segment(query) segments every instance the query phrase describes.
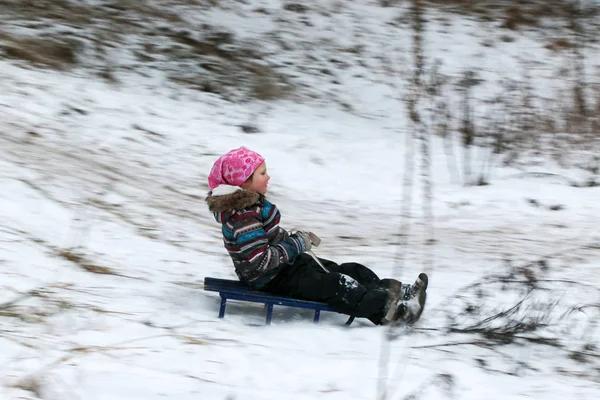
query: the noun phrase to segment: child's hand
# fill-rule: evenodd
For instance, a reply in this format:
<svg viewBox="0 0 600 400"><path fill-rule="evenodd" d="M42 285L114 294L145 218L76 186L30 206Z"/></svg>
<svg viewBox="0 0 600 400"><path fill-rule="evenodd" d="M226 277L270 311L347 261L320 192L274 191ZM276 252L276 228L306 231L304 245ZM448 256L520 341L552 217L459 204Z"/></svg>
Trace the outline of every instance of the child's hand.
<svg viewBox="0 0 600 400"><path fill-rule="evenodd" d="M312 246L317 247L321 244L321 240L317 235L312 232L304 230L297 230L295 229L291 231L291 234L295 234L302 238L302 239L307 245L307 249L306 247L305 251L309 251Z"/></svg>
<svg viewBox="0 0 600 400"><path fill-rule="evenodd" d="M310 238L309 232L305 231L297 231L292 235L296 235L299 239L300 238L302 242L304 245L304 252L308 252L311 250L312 244Z"/></svg>

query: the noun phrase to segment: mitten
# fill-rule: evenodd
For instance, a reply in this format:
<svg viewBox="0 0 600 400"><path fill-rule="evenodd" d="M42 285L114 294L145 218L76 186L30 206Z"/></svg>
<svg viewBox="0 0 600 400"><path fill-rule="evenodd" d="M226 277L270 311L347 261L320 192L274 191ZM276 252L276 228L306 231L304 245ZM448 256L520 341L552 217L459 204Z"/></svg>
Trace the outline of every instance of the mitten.
<svg viewBox="0 0 600 400"><path fill-rule="evenodd" d="M292 235L294 235L301 240L304 246L304 252L307 252L311 250L312 245L310 236L309 232L305 231L297 231Z"/></svg>
<svg viewBox="0 0 600 400"><path fill-rule="evenodd" d="M317 247L321 244L321 240L317 235L312 232L306 230L292 229L291 234L298 233L302 232L305 236L307 236L312 246Z"/></svg>
<svg viewBox="0 0 600 400"><path fill-rule="evenodd" d="M309 235L312 246L317 247L320 245L321 241L321 240L317 235L312 232L309 231L308 234Z"/></svg>

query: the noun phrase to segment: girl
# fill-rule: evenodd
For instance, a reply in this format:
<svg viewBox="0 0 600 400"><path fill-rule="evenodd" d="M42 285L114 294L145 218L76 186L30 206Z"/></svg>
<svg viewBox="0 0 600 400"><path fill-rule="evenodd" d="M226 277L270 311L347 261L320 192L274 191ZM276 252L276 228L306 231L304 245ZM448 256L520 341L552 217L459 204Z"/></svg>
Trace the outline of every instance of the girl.
<svg viewBox="0 0 600 400"><path fill-rule="evenodd" d="M305 253L321 241L312 232L300 231L290 234L279 226L280 214L276 206L265 199L269 178L264 158L259 154L244 147L230 151L217 159L210 172L208 179L210 191L206 199L209 209L222 227L224 245L232 259L238 279L253 289L298 299L325 302L338 312L352 316L367 318L376 325L402 322L413 323L419 318L424 308L428 278L423 272L413 285L403 285L395 279L381 279L370 269L358 263L344 263L339 265L329 260L320 259L327 272L311 257Z"/></svg>

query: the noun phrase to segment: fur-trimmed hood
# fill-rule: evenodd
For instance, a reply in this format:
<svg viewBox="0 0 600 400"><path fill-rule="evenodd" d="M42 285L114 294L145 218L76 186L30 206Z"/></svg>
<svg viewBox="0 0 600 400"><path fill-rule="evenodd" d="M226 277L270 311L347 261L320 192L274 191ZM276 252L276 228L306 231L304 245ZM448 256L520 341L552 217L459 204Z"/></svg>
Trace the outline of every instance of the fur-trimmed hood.
<svg viewBox="0 0 600 400"><path fill-rule="evenodd" d="M247 208L259 202L261 198L260 194L254 191L246 190L236 186L224 185L220 185L211 191L206 198L206 202L210 211L214 213L222 213L233 212Z"/></svg>

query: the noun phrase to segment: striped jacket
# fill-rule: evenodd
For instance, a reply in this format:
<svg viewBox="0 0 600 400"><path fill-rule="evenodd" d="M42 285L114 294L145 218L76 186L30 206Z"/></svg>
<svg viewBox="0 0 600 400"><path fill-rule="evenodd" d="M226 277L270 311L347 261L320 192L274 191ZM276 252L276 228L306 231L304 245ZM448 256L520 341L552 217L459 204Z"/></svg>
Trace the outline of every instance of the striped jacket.
<svg viewBox="0 0 600 400"><path fill-rule="evenodd" d="M280 213L276 206L268 201L265 197L256 192L222 184L209 193L206 201L217 222L221 223L224 245L233 261L236 273L239 279L255 289L259 289L272 280L285 264L293 262L296 256L305 251L304 243L301 238L295 235L290 235L279 226L280 218Z"/></svg>

